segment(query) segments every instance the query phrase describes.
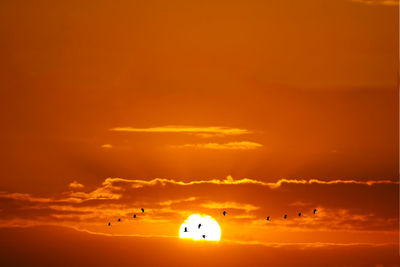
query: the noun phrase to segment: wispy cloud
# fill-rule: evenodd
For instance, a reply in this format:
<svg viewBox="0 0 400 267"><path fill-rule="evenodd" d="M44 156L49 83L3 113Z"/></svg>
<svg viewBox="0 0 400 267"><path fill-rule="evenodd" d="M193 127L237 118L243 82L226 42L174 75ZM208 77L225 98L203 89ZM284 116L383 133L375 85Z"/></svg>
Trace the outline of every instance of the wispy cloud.
<svg viewBox="0 0 400 267"><path fill-rule="evenodd" d="M260 209L260 207L253 205L245 203L229 202L206 202L208 203L204 203L200 206L207 208L212 209L224 210L222 209L233 209L242 210L248 212L254 211Z"/></svg>
<svg viewBox="0 0 400 267"><path fill-rule="evenodd" d="M173 179L161 178L157 178L150 180L135 180L119 178L107 178L103 183L103 189L112 188L114 183L118 184L122 184L124 183L131 186L133 188L140 188L146 186L164 185L170 184L183 186L187 186L199 184L233 185L244 184L251 184L263 186L267 186L271 188L277 188L285 184L323 184L327 185L340 184L355 184L366 185L370 186L376 184L400 184L396 181L386 180L369 180L365 181L353 180L331 180L327 181L315 179L311 179L307 180L303 179L281 179L275 182L266 182L259 180L247 178L238 179L234 179L230 176L228 176L224 179L215 179L203 180L187 181L178 181Z"/></svg>
<svg viewBox="0 0 400 267"><path fill-rule="evenodd" d="M76 181L74 181L69 184L69 188L74 189L80 189L84 188L84 185Z"/></svg>
<svg viewBox="0 0 400 267"><path fill-rule="evenodd" d="M110 144L105 144L101 145L101 148L110 148L114 147Z"/></svg>
<svg viewBox="0 0 400 267"><path fill-rule="evenodd" d="M382 5L391 6L395 6L399 5L399 1L397 0L350 0L353 2L369 5Z"/></svg>
<svg viewBox="0 0 400 267"><path fill-rule="evenodd" d="M224 150L253 150L262 147L263 145L258 143L247 141L237 141L239 142L218 143L207 143L193 144L189 144L170 146L171 148L180 149L203 149Z"/></svg>
<svg viewBox="0 0 400 267"><path fill-rule="evenodd" d="M169 125L165 126L153 127L145 128L123 127L118 127L110 129L110 131L126 132L149 133L180 133L195 134L204 137L222 136L231 135L239 135L248 134L252 132L250 130L244 129L227 127L217 126L200 127L194 126L182 126Z"/></svg>
<svg viewBox="0 0 400 267"><path fill-rule="evenodd" d="M189 198L173 200L169 200L161 202L159 202L159 205L162 206L170 206L174 204L185 202L194 201L198 198L194 197L189 197Z"/></svg>

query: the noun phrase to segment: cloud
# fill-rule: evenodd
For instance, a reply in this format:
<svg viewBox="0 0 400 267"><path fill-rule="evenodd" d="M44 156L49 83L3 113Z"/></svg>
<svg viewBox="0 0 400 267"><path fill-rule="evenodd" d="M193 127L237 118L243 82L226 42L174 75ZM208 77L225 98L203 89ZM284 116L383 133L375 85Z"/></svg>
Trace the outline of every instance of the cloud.
<svg viewBox="0 0 400 267"><path fill-rule="evenodd" d="M95 197L99 194L97 193L106 194L108 188L112 188L117 189L114 185L119 184L126 186L127 185L133 188L140 188L148 186L153 186L160 185L165 186L169 184L173 185L186 186L205 184L224 185L250 184L255 184L263 186L275 187L279 187L281 183L286 182L291 182L306 183L306 180L288 180L282 179L275 183L265 182L253 179L246 178L240 179L233 179L230 175L225 179L212 179L206 180L184 181L178 181L173 179L161 178L155 178L151 180L147 180L116 178L106 178L102 185L102 187L97 190L101 190L101 192L92 192L91 196Z"/></svg>
<svg viewBox="0 0 400 267"><path fill-rule="evenodd" d="M101 145L101 148L110 148L114 147L110 144L105 144Z"/></svg>
<svg viewBox="0 0 400 267"><path fill-rule="evenodd" d="M234 128L218 126L199 127L193 126L179 126L169 125L167 126L154 127L144 128L122 127L118 127L110 129L110 131L125 132L151 133L178 133L195 134L202 137L224 136L229 135L239 135L248 134L252 132L246 129Z"/></svg>
<svg viewBox="0 0 400 267"><path fill-rule="evenodd" d="M145 180L117 178L106 178L102 185L102 193L105 193L105 189L113 187L116 188L112 185L119 184L124 184L129 185L133 188L139 188L147 186L151 186L160 185L164 186L168 184L178 185L183 186L187 186L199 184L231 185L247 184L251 184L263 186L267 186L271 188L277 188L285 184L323 184L327 185L342 184L354 184L367 185L369 186L377 184L399 184L399 181L383 180L369 180L365 181L351 180L339 180L341 179L327 181L314 179L304 180L306 179L281 179L275 182L266 182L259 180L247 178L237 179L233 179L232 176L228 176L224 179L195 180L193 181L178 181L173 179L161 178L155 178L151 180Z"/></svg>
<svg viewBox="0 0 400 267"><path fill-rule="evenodd" d="M174 200L169 200L161 202L159 202L159 205L162 206L170 206L174 204L179 203L193 201L197 199L196 197L189 197L189 198Z"/></svg>
<svg viewBox="0 0 400 267"><path fill-rule="evenodd" d="M34 197L29 194L19 193L14 193L0 192L0 198L8 199L12 199L16 200L34 202L48 202L52 201L52 198Z"/></svg>
<svg viewBox="0 0 400 267"><path fill-rule="evenodd" d="M301 201L297 201L289 204L291 206L299 206L297 207L306 206L312 206L312 203L305 203Z"/></svg>
<svg viewBox="0 0 400 267"><path fill-rule="evenodd" d="M264 146L258 143L247 141L237 141L239 142L218 143L214 143L192 144L186 144L182 145L170 146L171 148L182 149L204 149L225 150L251 150L259 148Z"/></svg>
<svg viewBox="0 0 400 267"><path fill-rule="evenodd" d="M220 210L231 209L244 210L242 211L249 212L254 211L260 209L260 207L249 204L244 203L230 202L208 202L203 204L200 206L210 209L216 209Z"/></svg>
<svg viewBox="0 0 400 267"><path fill-rule="evenodd" d="M291 233L286 241L311 240L310 232L325 233L316 239L319 242L339 242L362 241L385 242L395 235L398 223L398 182L389 180L326 180L283 179L269 182L251 178L235 179L229 176L224 179L180 180L161 178L146 180L138 179L108 178L96 188L90 191L80 187L51 197L44 198L27 194L0 192L0 226L43 225L41 224L65 225L96 232L106 232L105 222L114 221L118 218L123 218L123 222L113 229L113 234L137 234L154 235L159 234L174 235L177 226L189 215L195 213L209 214L223 223L226 238L243 241L269 242L274 235L278 237L280 233ZM132 229L133 213L139 214ZM227 217L222 215L223 209L228 211ZM304 214L300 219L296 214L300 211ZM270 216L271 220L266 224L265 216ZM245 226L246 235L241 234L241 229ZM146 213L139 212L141 207L145 207ZM288 214L288 220L283 220L283 214ZM316 215L311 212L315 208L319 209Z"/></svg>
<svg viewBox="0 0 400 267"><path fill-rule="evenodd" d="M84 188L84 185L76 181L74 181L69 184L69 188L74 189L80 189Z"/></svg>
<svg viewBox="0 0 400 267"><path fill-rule="evenodd" d="M399 1L397 0L350 0L353 2L369 5L382 5L391 6L395 6L399 5Z"/></svg>

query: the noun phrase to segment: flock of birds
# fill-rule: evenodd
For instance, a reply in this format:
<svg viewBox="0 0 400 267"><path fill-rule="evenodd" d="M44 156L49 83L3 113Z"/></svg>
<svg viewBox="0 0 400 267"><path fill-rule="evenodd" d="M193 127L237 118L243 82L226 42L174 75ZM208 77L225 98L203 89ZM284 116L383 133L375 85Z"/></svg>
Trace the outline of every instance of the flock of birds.
<svg viewBox="0 0 400 267"><path fill-rule="evenodd" d="M136 213L135 215L134 213L132 217L135 219L137 217ZM141 208L141 212L144 213L145 212L144 208ZM121 218L117 218L119 219L116 221L121 222ZM108 222L108 226L111 226L111 222Z"/></svg>
<svg viewBox="0 0 400 267"><path fill-rule="evenodd" d="M222 212L223 216L226 216L227 212L225 210ZM317 210L318 211L315 207L313 210L313 214L316 214ZM284 214L283 218L286 220L288 216L287 214ZM268 221L270 221L270 216L267 216L266 219ZM143 213L145 212L144 208L141 208L141 212ZM300 216L301 218L302 214L300 211L298 214L299 218ZM184 232L188 232L187 227L185 227L184 230ZM202 226L200 223L198 226L198 228L199 230ZM135 214L133 214L133 218L135 218L138 216ZM117 222L121 222L121 218L118 218ZM108 222L108 226L111 226L111 222ZM205 235L201 236L205 239L206 236Z"/></svg>
<svg viewBox="0 0 400 267"><path fill-rule="evenodd" d="M283 217L286 221L288 215L286 214L285 213ZM318 210L315 208L313 211L313 215L314 213L315 215ZM270 216L267 216L266 220L269 221L270 221ZM301 217L302 215L301 211L300 213L299 211L298 216ZM225 217L225 214L224 215Z"/></svg>

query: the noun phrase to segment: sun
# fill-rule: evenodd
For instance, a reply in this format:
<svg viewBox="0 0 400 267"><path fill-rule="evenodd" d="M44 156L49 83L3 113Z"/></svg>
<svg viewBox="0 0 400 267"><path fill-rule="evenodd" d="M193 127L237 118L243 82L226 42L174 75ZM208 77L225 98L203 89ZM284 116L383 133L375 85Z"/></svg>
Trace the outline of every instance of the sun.
<svg viewBox="0 0 400 267"><path fill-rule="evenodd" d="M179 238L187 238L195 240L216 241L220 241L221 235L221 230L219 225L216 220L211 217L207 215L194 214L189 216L181 226L179 232Z"/></svg>

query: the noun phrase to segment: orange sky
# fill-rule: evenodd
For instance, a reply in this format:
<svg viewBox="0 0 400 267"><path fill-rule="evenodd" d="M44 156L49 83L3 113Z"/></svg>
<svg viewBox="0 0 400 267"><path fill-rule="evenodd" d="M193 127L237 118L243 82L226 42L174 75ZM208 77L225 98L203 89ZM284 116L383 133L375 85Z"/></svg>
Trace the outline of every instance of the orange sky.
<svg viewBox="0 0 400 267"><path fill-rule="evenodd" d="M347 251L368 254L379 245L373 264L396 262L398 246L399 180L398 5L392 0L222 1L78 1L17 1L0 2L0 80L1 165L0 194L0 230L10 237L38 227L44 236L55 230L62 238L74 229L90 233L75 232L76 237L90 244L98 242L124 243L115 236L132 237L132 249L140 247L139 237L156 244L155 255L171 242L175 244L180 224L192 213L210 214L220 223L222 234L220 249L204 248L210 253L244 250L243 257L254 249L253 265L266 263L262 250L267 249L271 259L289 251L295 256L305 249L311 255L320 254L314 262L303 261L300 265L320 265L324 258L350 257ZM130 217L143 206L147 211L135 220ZM15 252L29 250L29 246L16 243ZM123 217L122 222L109 228L106 223ZM381 262L389 253L394 261ZM295 216L300 210L305 215L300 218ZM229 213L224 217L220 214L224 209ZM281 219L286 212L290 220Z"/></svg>

